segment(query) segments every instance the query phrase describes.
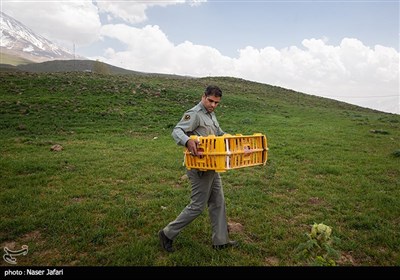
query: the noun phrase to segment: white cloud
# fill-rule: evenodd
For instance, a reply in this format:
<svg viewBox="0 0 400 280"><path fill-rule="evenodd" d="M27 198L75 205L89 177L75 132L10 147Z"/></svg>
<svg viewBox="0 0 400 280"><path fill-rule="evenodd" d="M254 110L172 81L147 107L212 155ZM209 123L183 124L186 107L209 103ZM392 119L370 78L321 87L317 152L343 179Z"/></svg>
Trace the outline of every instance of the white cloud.
<svg viewBox="0 0 400 280"><path fill-rule="evenodd" d="M165 34L160 30L158 26L147 26L141 29L122 24L116 25L107 25L103 26L100 33L102 37L116 39L123 43L127 48L121 52L117 52L109 48L106 55L107 61L111 61L117 65L127 68L140 71L151 72L157 69L165 69L166 72L170 69L166 67L170 64L164 59L174 48L173 44L169 42Z"/></svg>
<svg viewBox="0 0 400 280"><path fill-rule="evenodd" d="M151 1L120 0L110 0L106 1L103 0L99 1L95 1L101 13L107 13L109 17L109 21L114 18L123 20L132 24L143 22L147 20L146 12L147 8L155 6L160 6L165 7L171 5L182 4L188 2L192 6L197 6L204 2L208 2L205 0L191 0L187 1L181 0L164 0Z"/></svg>
<svg viewBox="0 0 400 280"><path fill-rule="evenodd" d="M19 21L30 28L36 33L41 35L55 42L65 46L71 49L72 43L81 44L88 44L98 40L99 32L101 25L97 7L88 1L77 1L73 0L69 1L38 1L20 0L22 1L12 2L6 1L2 2L2 11Z"/></svg>
<svg viewBox="0 0 400 280"><path fill-rule="evenodd" d="M108 13L108 20L110 21L114 18L118 18L123 20L127 22L134 23L142 22L148 19L145 12L148 6L148 5L143 2L139 3L136 3L133 5L127 1L120 1L116 2L110 1L99 1L95 4L98 6L100 13Z"/></svg>
<svg viewBox="0 0 400 280"><path fill-rule="evenodd" d="M198 6L202 4L203 3L207 2L207 0L187 0L189 1L185 1L187 2L191 5L189 6Z"/></svg>
<svg viewBox="0 0 400 280"><path fill-rule="evenodd" d="M83 46L94 42L99 39L101 25L100 14L105 14L105 18L110 22L114 19L118 19L133 24L143 22L147 20L146 13L147 8L155 6L163 6L174 5L187 3L192 6L196 6L208 1L204 0L159 0L155 1L149 0L145 1L141 0L95 0L91 1L85 0L62 0L64 1L52 0L41 1L35 0L21 0L13 1L2 1L2 11L7 14L20 21L35 32L65 47L70 48L73 43Z"/></svg>
<svg viewBox="0 0 400 280"><path fill-rule="evenodd" d="M147 26L142 29L130 27L122 24L104 26L101 32L102 36L117 39L126 44L126 50L121 52L108 49L104 56L96 58L105 62L138 71L164 73L170 73L194 76L232 76L288 88L311 94L320 95L372 108L393 112L400 113L399 104L399 54L395 49L377 45L373 48L367 47L359 40L352 38L344 38L338 46L327 45L327 39L306 39L302 41L303 49L293 46L279 50L273 47L259 49L249 46L240 50L238 59L224 56L217 50L207 46L194 44L188 41L175 46L167 37L158 26ZM388 110L384 108L389 106Z"/></svg>

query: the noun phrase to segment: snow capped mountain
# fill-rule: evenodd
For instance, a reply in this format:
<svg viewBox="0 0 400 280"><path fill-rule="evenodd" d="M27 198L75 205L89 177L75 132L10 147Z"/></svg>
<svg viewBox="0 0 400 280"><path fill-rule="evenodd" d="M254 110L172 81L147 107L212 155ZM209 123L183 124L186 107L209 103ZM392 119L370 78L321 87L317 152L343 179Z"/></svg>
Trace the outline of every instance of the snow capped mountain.
<svg viewBox="0 0 400 280"><path fill-rule="evenodd" d="M42 62L52 60L64 60L75 59L74 54L72 54L68 51L60 47L43 37L34 33L33 31L18 21L0 11L0 46L1 52L10 54L25 58L35 62Z"/></svg>

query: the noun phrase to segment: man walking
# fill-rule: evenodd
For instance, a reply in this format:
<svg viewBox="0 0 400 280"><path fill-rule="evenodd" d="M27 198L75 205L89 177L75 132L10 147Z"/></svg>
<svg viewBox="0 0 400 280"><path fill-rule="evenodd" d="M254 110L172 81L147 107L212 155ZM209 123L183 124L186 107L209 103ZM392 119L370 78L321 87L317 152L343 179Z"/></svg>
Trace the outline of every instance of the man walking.
<svg viewBox="0 0 400 280"><path fill-rule="evenodd" d="M221 249L236 245L236 241L229 240L224 195L220 174L212 170L206 171L200 171L196 169L187 170L187 174L191 184L191 201L182 211L175 220L171 222L159 232L160 241L162 248L168 252L174 252L173 241L182 230L202 213L206 206L208 207L212 230L212 243L214 249ZM198 141L189 138L190 135L206 136L211 135L221 136L225 134L220 127L214 112L222 97L222 92L220 88L216 86L211 85L206 88L201 100L196 106L185 112L182 118L175 127L172 132L172 136L178 145L186 146L190 153L195 156L201 155L201 151L198 150Z"/></svg>

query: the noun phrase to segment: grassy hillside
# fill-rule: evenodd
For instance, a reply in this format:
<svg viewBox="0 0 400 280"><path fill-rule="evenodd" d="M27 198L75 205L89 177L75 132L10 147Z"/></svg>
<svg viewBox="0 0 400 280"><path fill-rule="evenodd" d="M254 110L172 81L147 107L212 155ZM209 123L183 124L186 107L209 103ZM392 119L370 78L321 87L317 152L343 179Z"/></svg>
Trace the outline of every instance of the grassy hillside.
<svg viewBox="0 0 400 280"><path fill-rule="evenodd" d="M20 65L28 64L33 62L27 59L20 57L16 55L9 54L2 51L0 53L0 64L6 64L15 66ZM1 70L4 67L0 67Z"/></svg>
<svg viewBox="0 0 400 280"><path fill-rule="evenodd" d="M38 63L32 63L24 65L18 65L17 68L18 70L30 72L69 72L76 71L83 72L100 72L97 70L101 70L108 73L117 74L140 74L140 72L133 71L114 66L97 61L87 60L54 60ZM96 66L101 66L102 69L96 69Z"/></svg>
<svg viewBox="0 0 400 280"><path fill-rule="evenodd" d="M208 78L198 79L132 75L99 75L91 73L2 73L0 77L0 154L0 213L0 246L18 250L23 245L29 245L29 253L17 257L18 265L123 266L282 266L314 265L318 256L342 266L400 266L400 116L383 113L275 87L233 78ZM224 95L217 113L220 125L226 132L246 134L262 133L267 135L269 148L267 165L233 170L222 173L229 223L233 225L230 237L240 242L240 247L217 252L211 248L211 232L207 211L183 231L175 241L176 252L168 254L161 250L157 235L158 230L174 219L189 201L190 184L184 177L183 148L176 146L169 134L185 110L197 104L206 85L213 83L222 87ZM330 257L315 249L313 259L301 255L298 247L307 243L307 234L315 222L331 226L335 243L329 245L338 255ZM62 151L52 151L51 147L58 144L64 147Z"/></svg>
<svg viewBox="0 0 400 280"><path fill-rule="evenodd" d="M18 71L41 73L68 72L83 72L88 73L88 72L100 74L123 75L129 75L158 77L171 78L185 78L184 76L180 76L171 74L160 74L140 72L126 69L118 67L98 61L88 60L53 60L39 63L28 63L17 65L14 69ZM4 65L0 65L0 71L10 69Z"/></svg>

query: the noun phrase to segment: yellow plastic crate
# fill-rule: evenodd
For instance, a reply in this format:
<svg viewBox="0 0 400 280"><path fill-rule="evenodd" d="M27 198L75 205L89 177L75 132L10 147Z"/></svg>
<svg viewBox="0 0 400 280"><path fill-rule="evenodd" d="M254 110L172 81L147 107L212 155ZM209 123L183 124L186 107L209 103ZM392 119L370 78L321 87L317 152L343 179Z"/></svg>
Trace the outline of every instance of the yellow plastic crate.
<svg viewBox="0 0 400 280"><path fill-rule="evenodd" d="M202 152L202 156L194 156L189 153L188 149L185 149L184 154L184 161L187 169L197 169L202 171L213 170L217 172L225 172L226 170L261 165L265 165L267 160L267 140L266 136L259 133L256 133L252 135L243 135L239 134L235 135L226 134L222 136L190 136L191 139L199 141L199 148Z"/></svg>

